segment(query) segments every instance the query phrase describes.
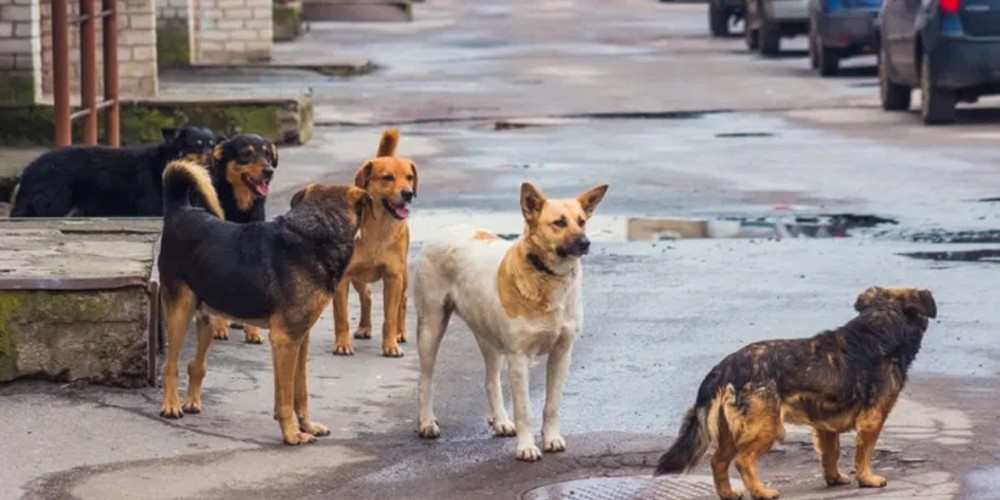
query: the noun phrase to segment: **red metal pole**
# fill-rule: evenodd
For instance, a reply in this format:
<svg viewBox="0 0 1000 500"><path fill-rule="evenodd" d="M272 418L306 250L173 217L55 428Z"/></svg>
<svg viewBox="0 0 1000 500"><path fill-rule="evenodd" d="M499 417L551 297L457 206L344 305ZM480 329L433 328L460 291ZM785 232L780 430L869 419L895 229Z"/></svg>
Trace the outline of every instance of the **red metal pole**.
<svg viewBox="0 0 1000 500"><path fill-rule="evenodd" d="M119 76L118 55L117 4L116 0L102 0L102 7L104 11L109 11L108 15L104 17L103 24L104 85L105 95L105 100L114 102L107 109L105 116L105 134L108 145L115 147L120 146L119 95Z"/></svg>
<svg viewBox="0 0 1000 500"><path fill-rule="evenodd" d="M53 90L55 105L55 115L54 119L55 133L55 146L65 146L72 143L70 112L70 93L68 47L68 29L66 0L52 0L52 49L53 71Z"/></svg>
<svg viewBox="0 0 1000 500"><path fill-rule="evenodd" d="M80 53L81 79L80 88L82 109L89 111L84 117L84 124L83 143L90 145L97 145L97 119L98 121L96 96L97 84L96 61L96 21L95 0L80 0L80 12L82 19L80 26Z"/></svg>

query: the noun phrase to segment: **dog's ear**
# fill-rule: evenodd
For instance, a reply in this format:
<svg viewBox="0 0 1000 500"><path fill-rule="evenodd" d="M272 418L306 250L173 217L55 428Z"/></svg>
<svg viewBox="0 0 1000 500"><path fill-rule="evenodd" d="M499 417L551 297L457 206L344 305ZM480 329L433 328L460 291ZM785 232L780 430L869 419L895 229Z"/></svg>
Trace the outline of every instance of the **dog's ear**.
<svg viewBox="0 0 1000 500"><path fill-rule="evenodd" d="M577 200L589 218L592 215L598 204L602 201L609 187L606 183L592 188L578 196Z"/></svg>
<svg viewBox="0 0 1000 500"><path fill-rule="evenodd" d="M299 204L305 199L308 187L300 190L294 194L291 200L290 204L290 208L295 208Z"/></svg>
<svg viewBox="0 0 1000 500"><path fill-rule="evenodd" d="M220 144L228 140L228 139L225 135L219 134L214 134L214 144Z"/></svg>
<svg viewBox="0 0 1000 500"><path fill-rule="evenodd" d="M530 224L536 223L541 212L543 206L547 199L544 194L529 182L525 182L521 184L520 205L524 219Z"/></svg>
<svg viewBox="0 0 1000 500"><path fill-rule="evenodd" d="M937 310L935 301L930 291L926 290L914 290L908 295L903 307L906 314L914 314L930 318L935 318Z"/></svg>
<svg viewBox="0 0 1000 500"><path fill-rule="evenodd" d="M162 138L165 142L169 143L176 139L179 135L180 130L176 128L169 127L165 127L161 129Z"/></svg>
<svg viewBox="0 0 1000 500"><path fill-rule="evenodd" d="M278 165L278 157L279 159L278 151L276 147L272 142L269 146L272 153L273 162L272 163L272 167L277 169Z"/></svg>
<svg viewBox="0 0 1000 500"><path fill-rule="evenodd" d="M358 217L358 221L360 224L361 216L366 208L370 209L374 216L373 202L371 197L366 190L352 186L348 188L347 195L348 200L351 206L354 207Z"/></svg>
<svg viewBox="0 0 1000 500"><path fill-rule="evenodd" d="M367 161L363 166L358 169L355 176L355 182L354 180L355 187L362 189L366 189L370 178L371 172L373 168L373 162Z"/></svg>
<svg viewBox="0 0 1000 500"><path fill-rule="evenodd" d="M873 304L878 297L883 293L883 288L876 286L868 288L858 296L855 302L854 307L857 312L861 312Z"/></svg>
<svg viewBox="0 0 1000 500"><path fill-rule="evenodd" d="M220 143L213 148L212 159L216 162L221 162L223 157L224 150L223 149L223 145Z"/></svg>
<svg viewBox="0 0 1000 500"><path fill-rule="evenodd" d="M412 183L412 189L414 198L418 197L417 196L418 190L418 170L416 164L411 161L410 165L413 178Z"/></svg>

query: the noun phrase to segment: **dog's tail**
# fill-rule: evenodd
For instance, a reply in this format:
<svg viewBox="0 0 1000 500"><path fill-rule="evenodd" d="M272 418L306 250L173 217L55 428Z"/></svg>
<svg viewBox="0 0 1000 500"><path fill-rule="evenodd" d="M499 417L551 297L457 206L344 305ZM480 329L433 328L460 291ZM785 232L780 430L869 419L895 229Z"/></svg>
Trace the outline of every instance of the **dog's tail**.
<svg viewBox="0 0 1000 500"><path fill-rule="evenodd" d="M193 205L202 206L220 219L224 219L224 214L208 170L196 163L185 160L178 160L170 163L166 168L163 175L164 209L165 217L184 207Z"/></svg>
<svg viewBox="0 0 1000 500"><path fill-rule="evenodd" d="M398 129L393 128L389 128L384 130L377 150L376 157L381 157L394 156L399 142L400 134Z"/></svg>
<svg viewBox="0 0 1000 500"><path fill-rule="evenodd" d="M727 385L723 390L717 387L704 387L711 382L706 379L700 391L697 403L686 413L678 436L669 449L659 459L653 476L658 476L671 473L687 472L694 468L707 451L711 443L718 439L720 417L725 405L735 399L733 385ZM703 397L706 389L713 389L708 397ZM714 386L718 383L710 383Z"/></svg>

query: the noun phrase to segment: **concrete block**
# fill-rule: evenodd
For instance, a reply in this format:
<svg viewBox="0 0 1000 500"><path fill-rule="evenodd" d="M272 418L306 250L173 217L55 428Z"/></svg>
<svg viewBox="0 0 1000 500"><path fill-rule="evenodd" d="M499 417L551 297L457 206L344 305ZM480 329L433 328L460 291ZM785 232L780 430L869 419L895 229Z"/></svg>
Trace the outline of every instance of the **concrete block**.
<svg viewBox="0 0 1000 500"><path fill-rule="evenodd" d="M15 33L14 22L0 21L0 38L7 38L12 36Z"/></svg>
<svg viewBox="0 0 1000 500"><path fill-rule="evenodd" d="M28 54L19 54L14 56L15 58L15 69L29 71L33 69L35 61L33 56Z"/></svg>
<svg viewBox="0 0 1000 500"><path fill-rule="evenodd" d="M156 52L153 47L145 46L140 46L132 48L131 60L139 62L144 62L151 61L155 58Z"/></svg>
<svg viewBox="0 0 1000 500"><path fill-rule="evenodd" d="M23 21L28 22L32 21L32 14L30 6L9 5L7 6L0 7L0 17L6 21Z"/></svg>
<svg viewBox="0 0 1000 500"><path fill-rule="evenodd" d="M632 241L648 241L666 238L672 239L681 238L708 238L708 221L704 220L680 219L644 219L632 218L627 221L627 240Z"/></svg>
<svg viewBox="0 0 1000 500"><path fill-rule="evenodd" d="M130 16L129 17L129 27L133 29L150 30L154 29L156 25L155 18L152 14L135 14Z"/></svg>
<svg viewBox="0 0 1000 500"><path fill-rule="evenodd" d="M32 23L28 22L23 22L21 23L17 23L15 27L15 36L19 38L29 38L33 36Z"/></svg>
<svg viewBox="0 0 1000 500"><path fill-rule="evenodd" d="M253 9L243 7L239 8L225 9L224 8L223 13L224 18L233 19L249 19L253 18Z"/></svg>
<svg viewBox="0 0 1000 500"><path fill-rule="evenodd" d="M243 52L247 46L245 42L239 41L231 41L226 43L226 50L236 52Z"/></svg>
<svg viewBox="0 0 1000 500"><path fill-rule="evenodd" d="M269 6L267 7L257 7L253 8L253 18L258 19L271 19L273 14L273 9Z"/></svg>
<svg viewBox="0 0 1000 500"><path fill-rule="evenodd" d="M238 19L224 19L216 22L215 25L216 29L222 31L231 31L234 35L237 30L242 30L245 26L244 20Z"/></svg>
<svg viewBox="0 0 1000 500"><path fill-rule="evenodd" d="M9 39L0 39L0 54L22 54L31 53L31 43L30 39L22 39L13 38Z"/></svg>
<svg viewBox="0 0 1000 500"><path fill-rule="evenodd" d="M0 55L0 70L7 70L14 69L16 64L16 55Z"/></svg>

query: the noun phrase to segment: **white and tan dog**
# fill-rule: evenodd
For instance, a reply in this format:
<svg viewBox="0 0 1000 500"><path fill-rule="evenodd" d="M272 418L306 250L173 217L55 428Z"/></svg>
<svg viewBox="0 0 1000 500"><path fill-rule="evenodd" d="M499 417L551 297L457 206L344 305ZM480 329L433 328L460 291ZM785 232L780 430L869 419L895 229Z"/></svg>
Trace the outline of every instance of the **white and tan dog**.
<svg viewBox="0 0 1000 500"><path fill-rule="evenodd" d="M606 193L608 185L597 186L573 199L549 200L530 183L521 186L520 205L526 225L521 238L512 245L490 233L469 228L450 228L445 239L426 245L416 268L414 296L418 319L418 349L421 372L419 387L419 435L425 438L436 438L441 434L433 411L432 378L437 353L451 314L456 312L473 331L485 361L486 373L485 386L491 410L490 424L497 436L517 436L517 458L526 461L540 460L541 452L535 443L529 392L529 363L534 356L548 354L546 395L542 433L545 452L565 451L566 445L560 434L558 414L563 387L570 363L572 346L582 327L581 274L580 257L588 252L590 243L585 233L586 222ZM501 364L504 358L508 361L515 422L511 422L505 410L500 384Z"/></svg>

